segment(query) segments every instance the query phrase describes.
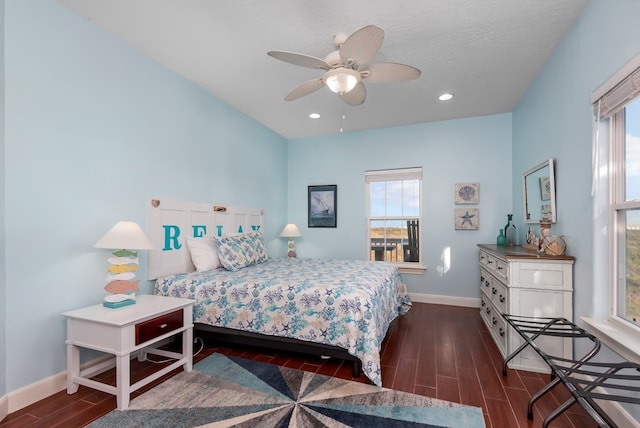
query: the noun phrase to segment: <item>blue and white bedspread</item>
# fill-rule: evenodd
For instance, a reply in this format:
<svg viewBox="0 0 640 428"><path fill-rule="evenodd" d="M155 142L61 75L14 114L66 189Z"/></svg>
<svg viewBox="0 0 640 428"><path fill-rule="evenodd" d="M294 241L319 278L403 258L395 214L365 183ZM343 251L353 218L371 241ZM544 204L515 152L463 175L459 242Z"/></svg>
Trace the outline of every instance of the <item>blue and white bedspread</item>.
<svg viewBox="0 0 640 428"><path fill-rule="evenodd" d="M376 385L381 386L380 348L390 323L400 314L406 313L412 305L397 267L389 263L351 260L338 260L271 258L265 262L233 272L219 269L199 273L195 272L174 275L156 280L154 294L195 299L194 322L276 336L282 336L341 347L362 361L363 372Z"/></svg>

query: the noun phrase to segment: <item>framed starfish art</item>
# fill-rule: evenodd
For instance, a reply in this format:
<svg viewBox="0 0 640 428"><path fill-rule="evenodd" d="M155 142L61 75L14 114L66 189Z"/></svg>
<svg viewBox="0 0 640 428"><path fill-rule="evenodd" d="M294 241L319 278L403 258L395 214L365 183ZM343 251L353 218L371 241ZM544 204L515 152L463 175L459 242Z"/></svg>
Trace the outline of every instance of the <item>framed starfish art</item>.
<svg viewBox="0 0 640 428"><path fill-rule="evenodd" d="M464 208L460 209L455 209L455 230L477 230L479 226L479 209L475 208Z"/></svg>

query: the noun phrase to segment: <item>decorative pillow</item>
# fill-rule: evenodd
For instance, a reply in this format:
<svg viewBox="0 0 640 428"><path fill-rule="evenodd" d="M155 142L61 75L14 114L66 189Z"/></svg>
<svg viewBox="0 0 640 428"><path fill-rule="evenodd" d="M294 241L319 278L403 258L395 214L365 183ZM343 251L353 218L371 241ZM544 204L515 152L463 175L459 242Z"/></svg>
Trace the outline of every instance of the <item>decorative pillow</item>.
<svg viewBox="0 0 640 428"><path fill-rule="evenodd" d="M253 231L242 234L233 236L214 237L220 261L223 267L230 271L236 271L245 267L264 262L268 259L268 256L262 232L258 231Z"/></svg>
<svg viewBox="0 0 640 428"><path fill-rule="evenodd" d="M189 250L193 264L196 268L197 272L201 272L218 268L221 266L220 260L217 253L215 241L208 237L201 238L187 239L187 246Z"/></svg>

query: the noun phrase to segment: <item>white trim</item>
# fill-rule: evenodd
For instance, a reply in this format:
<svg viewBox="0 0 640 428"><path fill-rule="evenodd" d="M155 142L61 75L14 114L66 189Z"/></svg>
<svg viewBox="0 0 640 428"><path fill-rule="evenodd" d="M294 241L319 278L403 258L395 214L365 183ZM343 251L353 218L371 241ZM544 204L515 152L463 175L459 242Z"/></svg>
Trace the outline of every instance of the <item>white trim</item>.
<svg viewBox="0 0 640 428"><path fill-rule="evenodd" d="M404 180L417 179L422 180L422 167L413 167L409 168L391 169L381 170L365 171L365 182L368 183L376 181L387 181Z"/></svg>
<svg viewBox="0 0 640 428"><path fill-rule="evenodd" d="M587 330L592 333L601 340L601 342L625 359L635 363L640 364L640 343L638 343L638 331L611 318L607 319L599 319L583 317L581 318L587 325Z"/></svg>
<svg viewBox="0 0 640 428"><path fill-rule="evenodd" d="M400 264L397 264L399 270L401 274L419 275L423 275L427 268L419 264L411 265L411 263L404 263Z"/></svg>
<svg viewBox="0 0 640 428"><path fill-rule="evenodd" d="M58 392L62 390L66 389L66 371L64 371L13 391L8 394L8 412L12 413Z"/></svg>
<svg viewBox="0 0 640 428"><path fill-rule="evenodd" d="M9 412L8 411L8 395L3 395L5 396L0 397L0 422L2 422Z"/></svg>
<svg viewBox="0 0 640 428"><path fill-rule="evenodd" d="M611 76L602 84L591 93L591 103L593 104L633 72L640 67L640 54L637 54L619 70Z"/></svg>
<svg viewBox="0 0 640 428"><path fill-rule="evenodd" d="M451 296L434 295L418 293L409 293L409 296L413 302L422 303L438 304L445 305L465 307L480 308L480 298L474 298Z"/></svg>
<svg viewBox="0 0 640 428"><path fill-rule="evenodd" d="M11 392L10 392L2 398L6 398L8 414L12 413L61 391L66 389L67 385L67 370L44 379L40 380ZM114 357L110 355L104 355L81 365L81 371L101 364ZM2 414L2 401L0 398L0 417Z"/></svg>

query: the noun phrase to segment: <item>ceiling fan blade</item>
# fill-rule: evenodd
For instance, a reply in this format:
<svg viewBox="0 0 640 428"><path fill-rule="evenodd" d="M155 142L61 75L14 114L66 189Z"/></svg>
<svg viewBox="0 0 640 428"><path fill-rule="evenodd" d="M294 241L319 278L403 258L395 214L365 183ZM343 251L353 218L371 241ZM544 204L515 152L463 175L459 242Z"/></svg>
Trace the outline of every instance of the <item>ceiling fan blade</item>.
<svg viewBox="0 0 640 428"><path fill-rule="evenodd" d="M347 93L340 96L344 102L350 105L355 106L361 105L365 101L366 95L366 88L360 80L352 90Z"/></svg>
<svg viewBox="0 0 640 428"><path fill-rule="evenodd" d="M363 78L370 82L393 82L417 79L421 75L421 71L415 67L403 64L391 63L374 63L359 71L364 72ZM368 75L365 74L368 70Z"/></svg>
<svg viewBox="0 0 640 428"><path fill-rule="evenodd" d="M285 98L286 101L292 101L296 99L309 94L323 87L324 83L322 79L314 79L303 83L291 91Z"/></svg>
<svg viewBox="0 0 640 428"><path fill-rule="evenodd" d="M331 67L322 59L315 57L307 55L290 52L280 51L270 51L266 53L272 57L288 63L304 67L316 69L322 69L327 70Z"/></svg>
<svg viewBox="0 0 640 428"><path fill-rule="evenodd" d="M356 64L364 64L369 63L381 48L384 38L384 31L379 27L373 25L369 25L362 28L349 36L340 47L339 52L341 60L346 64L350 58L355 60Z"/></svg>

